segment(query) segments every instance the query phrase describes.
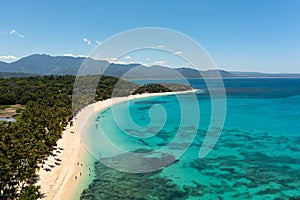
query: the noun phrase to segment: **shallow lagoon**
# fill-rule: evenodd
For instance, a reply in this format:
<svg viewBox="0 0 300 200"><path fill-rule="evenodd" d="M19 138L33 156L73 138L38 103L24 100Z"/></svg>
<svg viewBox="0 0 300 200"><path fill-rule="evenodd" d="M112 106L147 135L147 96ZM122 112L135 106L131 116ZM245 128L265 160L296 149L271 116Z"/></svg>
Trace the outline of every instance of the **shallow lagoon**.
<svg viewBox="0 0 300 200"><path fill-rule="evenodd" d="M212 151L204 158L198 158L199 149L202 144L210 120L210 99L207 93L198 94L198 99L201 118L197 132L192 144L184 154L168 166L153 172L138 174L127 173L118 171L105 166L99 161L95 163L95 176L93 182L81 195L81 199L283 199L300 198L300 120L300 93L298 87L300 83L300 79L261 79L255 80L251 79L241 80L224 80L227 92L227 112L226 121L221 136ZM135 100L130 102L129 110L135 123L144 126L150 123L149 110L154 104L160 104L166 110L167 120L162 130L157 133L157 128L153 122L151 127L143 129L126 127L122 131L114 121L113 113L111 108L98 114L94 124L90 128L91 135L98 133L97 127L101 127L112 142L129 151L153 151L168 145L178 130L181 115L176 96L166 96ZM195 127L190 124L180 124L186 134L182 134L181 142L174 145L173 151L176 155L176 148L179 148L190 140L190 136L195 131ZM128 111L126 103L115 106L124 123L130 125L129 118L122 118L122 114ZM206 89L200 80L191 80L192 85L196 88ZM181 99L185 105L189 105L190 95L185 93ZM151 113L152 117L160 118L162 112L158 109L156 114L155 110ZM183 113L193 119L193 112ZM128 165L132 162L128 159Z"/></svg>

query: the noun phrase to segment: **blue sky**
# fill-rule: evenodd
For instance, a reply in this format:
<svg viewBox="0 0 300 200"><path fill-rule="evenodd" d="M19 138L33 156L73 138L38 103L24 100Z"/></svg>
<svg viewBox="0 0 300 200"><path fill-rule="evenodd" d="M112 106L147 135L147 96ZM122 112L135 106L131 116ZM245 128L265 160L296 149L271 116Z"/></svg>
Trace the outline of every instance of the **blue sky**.
<svg viewBox="0 0 300 200"><path fill-rule="evenodd" d="M150 27L159 27L172 29L188 35L204 47L216 63L219 68L227 70L273 72L300 72L300 0L212 0L198 1L126 0L92 1L24 0L2 0L0 8L0 60L11 61L35 53L44 53L52 55L62 55L66 54L79 55L88 55L97 45L97 41L102 42L113 35L133 28Z"/></svg>

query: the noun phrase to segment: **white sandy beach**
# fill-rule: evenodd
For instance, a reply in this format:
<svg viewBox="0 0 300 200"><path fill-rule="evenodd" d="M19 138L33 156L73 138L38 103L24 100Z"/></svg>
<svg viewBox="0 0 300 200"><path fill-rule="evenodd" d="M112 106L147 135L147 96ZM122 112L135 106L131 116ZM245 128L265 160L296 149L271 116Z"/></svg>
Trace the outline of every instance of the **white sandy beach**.
<svg viewBox="0 0 300 200"><path fill-rule="evenodd" d="M74 118L76 123L72 126L68 125L65 131L63 131L62 138L57 143L58 149L54 151L57 157L50 156L45 162L44 167L39 170L38 175L41 177L37 184L41 186L41 192L46 196L42 199L50 200L79 199L81 193L84 188L91 179L93 172L93 165L91 162L92 158L82 143L78 133L82 134L88 125L91 118L93 116L98 112L107 108L115 104L129 100L149 97L192 92L196 92L198 90L189 90L191 91L178 92L156 93L148 93L137 95L132 95L128 97L119 97L94 103L87 106L79 112ZM55 165L56 160L57 158L61 160L60 165ZM51 171L46 171L45 168L51 169ZM55 166L53 168L49 167L51 165Z"/></svg>

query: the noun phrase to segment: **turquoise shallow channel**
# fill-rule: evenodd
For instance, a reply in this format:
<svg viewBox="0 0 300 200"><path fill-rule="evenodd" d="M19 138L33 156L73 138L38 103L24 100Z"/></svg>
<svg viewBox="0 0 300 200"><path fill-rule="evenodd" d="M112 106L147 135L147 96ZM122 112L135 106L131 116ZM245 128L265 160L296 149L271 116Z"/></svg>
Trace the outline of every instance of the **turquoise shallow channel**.
<svg viewBox="0 0 300 200"><path fill-rule="evenodd" d="M211 112L211 100L204 82L198 79L191 79L190 82L194 88L202 89L204 92L197 94L201 118L199 126L196 130L196 136L187 151L173 163L161 169L147 173L126 173L108 167L99 161L95 161L95 176L92 182L82 193L80 198L85 200L90 199L190 199L300 199L300 79L224 79L227 96L227 112L225 124L220 138L211 152L204 158L198 158L199 149L205 136L209 123ZM133 100L129 102L129 109L126 103L117 104L113 113L111 108L97 114L90 127L90 135L97 135L101 127L109 139L117 145L128 151L134 152L151 151L159 149L167 145L174 138L180 125L185 132L177 146L183 145L190 139L189 135L195 131L195 127L187 121L180 124L180 120L183 114L192 119L195 112L191 109L188 113L181 113L176 96L170 95ZM151 106L160 104L165 110L166 121L160 132L156 132L162 117L161 109L151 110L151 118L159 119L150 121L149 112ZM181 94L181 103L188 106L191 100L191 94ZM114 113L117 113L127 127L120 129L115 121ZM151 122L151 126L143 129L129 126L132 119L138 126L146 126ZM131 118L122 117L129 110Z"/></svg>

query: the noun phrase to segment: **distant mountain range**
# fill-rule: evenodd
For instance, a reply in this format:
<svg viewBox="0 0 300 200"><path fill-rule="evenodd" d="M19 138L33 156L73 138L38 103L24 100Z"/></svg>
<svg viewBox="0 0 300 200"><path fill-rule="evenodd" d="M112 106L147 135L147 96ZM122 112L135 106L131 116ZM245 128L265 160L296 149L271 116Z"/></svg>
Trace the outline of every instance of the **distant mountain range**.
<svg viewBox="0 0 300 200"><path fill-rule="evenodd" d="M158 78L191 78L212 77L210 78L216 77L216 70L198 71L191 68L175 68L177 69L156 65L148 67L138 64L121 64L109 63L103 60L95 60L91 58L62 56L54 56L34 54L11 63L0 62L0 77L15 77L35 75L76 75L82 64L85 66L89 66L89 70L84 72L84 74L102 74L117 77L122 77L126 79ZM255 72L230 72L222 70L217 70L223 78L256 77L300 77L300 74L271 74ZM110 66L104 70L104 66Z"/></svg>

